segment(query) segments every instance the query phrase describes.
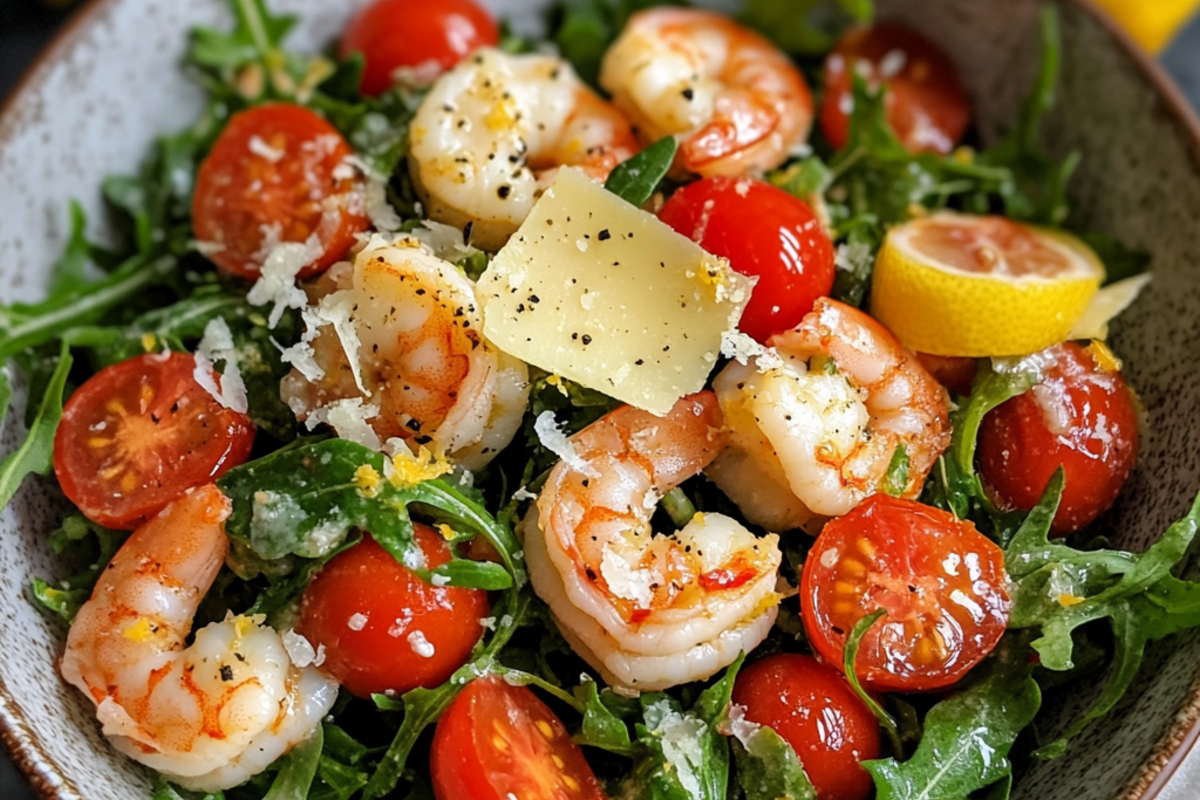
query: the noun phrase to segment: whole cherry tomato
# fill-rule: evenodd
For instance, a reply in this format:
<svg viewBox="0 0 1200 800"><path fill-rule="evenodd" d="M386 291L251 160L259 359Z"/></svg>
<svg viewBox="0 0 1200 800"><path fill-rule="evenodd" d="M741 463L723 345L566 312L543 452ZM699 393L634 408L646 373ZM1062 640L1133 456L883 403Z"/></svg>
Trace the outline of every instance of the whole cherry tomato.
<svg viewBox="0 0 1200 800"><path fill-rule="evenodd" d="M605 800L605 795L586 760L560 721L527 687L512 686L497 676L475 679L457 696L438 721L431 750L431 775L436 800L561 800Z"/></svg>
<svg viewBox="0 0 1200 800"><path fill-rule="evenodd" d="M859 766L861 762L879 757L879 726L873 714L862 702L839 671L804 654L778 654L746 666L737 677L732 698L734 703L744 707L745 719L771 728L792 746L803 764L804 770L817 792L818 800L863 800L869 795L873 784L870 774Z"/></svg>
<svg viewBox="0 0 1200 800"><path fill-rule="evenodd" d="M1064 491L1052 530L1061 536L1085 526L1111 506L1137 460L1139 432L1134 395L1122 377L1116 361L1107 350L1091 350L1076 343L1065 343L1041 353L1044 380L1040 385L992 410L982 421L978 442L981 475L995 501L1003 507L1027 510L1038 504L1051 478L1060 465L1064 471Z"/></svg>
<svg viewBox="0 0 1200 800"><path fill-rule="evenodd" d="M839 150L846 145L849 135L849 116L853 106L853 74L858 70L873 87L882 84L888 90L885 99L887 120L901 142L912 152L950 153L962 138L970 121L970 103L953 64L938 47L911 29L895 23L882 23L854 29L842 38L825 61L825 93L820 115L820 124L827 139Z"/></svg>
<svg viewBox="0 0 1200 800"><path fill-rule="evenodd" d="M739 326L741 330L763 344L773 334L792 329L812 310L814 301L832 291L835 269L833 244L810 207L792 195L768 184L747 178L709 178L692 183L676 192L658 213L662 221L715 255L727 258L735 271L759 278Z"/></svg>
<svg viewBox="0 0 1200 800"><path fill-rule="evenodd" d="M800 595L805 629L812 644L825 659L841 667L847 635L861 619L883 608L887 613L864 634L855 665L859 678L877 690L922 691L944 688L956 682L995 647L1005 630L1011 606L1002 550L967 521L916 502L876 493L845 516L828 522L818 537L804 564Z"/></svg>
<svg viewBox="0 0 1200 800"><path fill-rule="evenodd" d="M274 244L313 242L316 246L309 263L299 273L301 277L313 276L342 258L370 223L364 214L361 178L345 162L353 151L337 130L314 112L299 106L279 103L255 107L232 116L198 171L192 211L197 237L213 248L209 258L227 273L255 281Z"/></svg>
<svg viewBox="0 0 1200 800"><path fill-rule="evenodd" d="M256 431L248 415L225 408L195 380L196 359L188 353L144 354L105 368L86 381L68 400L54 440L53 464L63 492L88 519L114 529L131 530L146 522L187 490L211 482L249 457Z"/></svg>
<svg viewBox="0 0 1200 800"><path fill-rule="evenodd" d="M481 620L490 613L486 591L430 585L398 561L369 536L360 543L334 557L316 576L303 595L297 630L316 647L325 646L325 667L350 691L361 698L390 690L400 694L417 687L433 688L445 682L467 659L483 631ZM450 561L450 547L434 529L417 523L414 533L430 570Z"/></svg>
<svg viewBox="0 0 1200 800"><path fill-rule="evenodd" d="M499 44L499 28L489 12L472 0L376 0L361 11L344 32L340 48L342 59L356 52L364 55L365 65L361 86L363 94L378 95L391 87L398 68L409 68L421 82L430 83L442 72L448 70L475 49Z"/></svg>

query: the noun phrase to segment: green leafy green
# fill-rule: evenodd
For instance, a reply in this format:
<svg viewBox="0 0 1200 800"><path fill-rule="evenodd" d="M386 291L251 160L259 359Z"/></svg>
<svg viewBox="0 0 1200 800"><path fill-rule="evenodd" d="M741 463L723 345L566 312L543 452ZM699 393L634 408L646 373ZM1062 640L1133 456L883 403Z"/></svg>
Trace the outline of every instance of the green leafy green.
<svg viewBox="0 0 1200 800"><path fill-rule="evenodd" d="M733 744L737 783L745 800L816 800L817 794L806 774L800 761L791 745L770 727L758 726L742 740Z"/></svg>
<svg viewBox="0 0 1200 800"><path fill-rule="evenodd" d="M324 727L318 726L312 735L292 748L273 765L278 767L278 773L262 800L306 800L318 771L323 745Z"/></svg>
<svg viewBox="0 0 1200 800"><path fill-rule="evenodd" d="M898 498L906 492L909 481L909 471L910 463L905 446L901 443L894 452L882 484L884 492Z"/></svg>
<svg viewBox="0 0 1200 800"><path fill-rule="evenodd" d="M21 446L15 451L0 461L0 507L6 506L27 476L31 474L47 475L51 469L55 433L63 412L63 404L66 381L72 364L72 358L68 348L63 345L58 365L39 405L37 413Z"/></svg>
<svg viewBox="0 0 1200 800"><path fill-rule="evenodd" d="M60 556L70 556L72 562L89 565L79 573L52 585L36 577L31 583L31 593L42 607L68 624L72 621L80 606L88 599L99 576L128 536L128 532L111 530L88 520L80 514L72 514L64 519L61 527L50 535L48 543L52 552Z"/></svg>
<svg viewBox="0 0 1200 800"><path fill-rule="evenodd" d="M1053 757L1063 752L1068 741L1093 720L1108 712L1123 695L1139 669L1147 643L1200 624L1200 584L1179 580L1170 572L1182 560L1200 525L1200 496L1195 500L1187 516L1171 526L1159 541L1140 554L1105 549L1082 551L1049 539L1050 527L1062 494L1063 477L1061 468L1052 480L1040 504L1032 510L1006 549L1006 567L1015 584L1010 629L1037 628L1041 635L1032 644L1044 669L1056 671L1072 670L1075 644L1073 633L1088 622L1107 619L1114 635L1114 654L1107 681L1095 703L1056 740L1038 751L1041 757Z"/></svg>
<svg viewBox="0 0 1200 800"><path fill-rule="evenodd" d="M660 2L656 0L574 0L559 4L552 10L549 28L551 32L550 37L558 47L563 57L567 59L582 78L593 86L597 86L602 60L609 47L624 28L630 16L637 11L657 5L686 4L679 0Z"/></svg>
<svg viewBox="0 0 1200 800"><path fill-rule="evenodd" d="M873 0L747 0L740 15L740 20L760 31L787 52L797 55L823 55L831 49L845 27L853 23L868 23L874 16Z"/></svg>
<svg viewBox="0 0 1200 800"><path fill-rule="evenodd" d="M1027 646L1019 637L1007 636L990 659L978 669L977 682L933 707L926 716L924 734L914 755L902 764L894 759L870 761L863 764L875 780L878 800L959 800L1007 778L1012 768L1007 756L1020 731L1032 722L1041 702L1040 690L1032 678Z"/></svg>
<svg viewBox="0 0 1200 800"><path fill-rule="evenodd" d="M582 745L597 747L617 754L632 757L638 753L631 740L628 725L610 706L618 704L614 702L615 695L608 688L601 692L596 682L589 679L581 682L575 689L575 698L583 709L583 719L580 733L575 737L575 741Z"/></svg>
<svg viewBox="0 0 1200 800"><path fill-rule="evenodd" d="M671 168L678 148L678 141L672 136L660 140L615 168L609 176L605 185L609 191L635 206L641 207L649 200Z"/></svg>
<svg viewBox="0 0 1200 800"><path fill-rule="evenodd" d="M484 509L447 484L436 480L409 485L388 480L383 456L348 440L331 439L284 450L229 471L218 483L234 504L226 529L230 536L246 540L257 557L270 561L293 555L318 560L339 546L352 529L368 530L381 546L427 580L437 577L442 585L463 585L494 590L525 581L523 566L512 554L519 550L510 531L497 523ZM456 541L482 535L505 557L504 567L468 563L442 566L430 573L415 541L408 506L415 506L451 528Z"/></svg>
<svg viewBox="0 0 1200 800"><path fill-rule="evenodd" d="M843 655L843 672L854 691L879 722L888 736L892 746L895 759L902 759L904 750L897 723L875 698L862 687L856 666L856 661L863 637L873 625L887 614L887 609L881 608L871 614L865 616L856 623L847 637Z"/></svg>

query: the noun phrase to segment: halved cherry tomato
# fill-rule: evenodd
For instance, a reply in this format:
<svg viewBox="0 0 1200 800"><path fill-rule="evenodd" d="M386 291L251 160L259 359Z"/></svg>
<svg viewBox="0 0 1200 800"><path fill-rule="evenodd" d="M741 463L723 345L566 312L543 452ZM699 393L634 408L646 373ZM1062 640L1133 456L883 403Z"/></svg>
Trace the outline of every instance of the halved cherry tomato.
<svg viewBox="0 0 1200 800"><path fill-rule="evenodd" d="M737 677L732 697L733 702L745 708L745 719L771 728L793 747L817 793L818 800L863 800L869 795L873 782L869 773L860 766L860 762L879 758L880 727L871 711L862 702L839 671L804 654L778 654L746 666Z"/></svg>
<svg viewBox="0 0 1200 800"><path fill-rule="evenodd" d="M345 58L356 52L363 54L366 63L360 89L366 95L378 95L392 86L395 72L400 68L412 68L418 77L430 82L477 48L499 44L498 26L487 10L471 0L376 0L360 12L348 27L341 40L340 55Z"/></svg>
<svg viewBox="0 0 1200 800"><path fill-rule="evenodd" d="M1122 377L1115 359L1104 349L1098 361L1092 351L1072 342L1042 352L1044 383L994 409L983 419L978 440L981 474L996 503L1004 507L1028 510L1038 503L1056 469L1063 467L1065 482L1063 494L1052 531L1062 536L1088 524L1111 506L1136 462L1139 445L1139 430L1134 395Z"/></svg>
<svg viewBox="0 0 1200 800"><path fill-rule="evenodd" d="M924 353L917 353L918 360L935 379L950 391L961 396L970 396L978 362L973 358L953 356L941 356Z"/></svg>
<svg viewBox="0 0 1200 800"><path fill-rule="evenodd" d="M53 464L63 492L89 519L111 528L131 530L141 525L189 489L213 481L249 457L256 431L250 419L244 414L222 407L195 379L196 360L187 353L145 354L103 369L84 383L68 400L54 440Z"/></svg>
<svg viewBox="0 0 1200 800"><path fill-rule="evenodd" d="M924 691L951 686L995 647L1006 627L1011 605L1002 549L977 531L972 523L916 502L876 493L849 514L826 524L804 564L801 589L802 615L810 642L825 659L840 667L847 636L858 621L882 608L888 613L864 635L856 662L858 677L877 690Z"/></svg>
<svg viewBox="0 0 1200 800"><path fill-rule="evenodd" d="M692 183L676 192L658 213L662 221L715 255L727 258L738 273L759 278L739 326L741 330L763 344L773 334L793 329L812 308L815 301L831 291L834 279L834 246L811 208L793 195L765 183L745 178L709 178Z"/></svg>
<svg viewBox="0 0 1200 800"><path fill-rule="evenodd" d="M320 243L320 253L299 275L305 278L324 270L343 257L370 223L364 213L360 180L352 170L345 176L337 170L353 151L337 130L314 112L299 106L280 103L255 107L232 117L198 170L192 209L197 238L216 247L209 257L226 272L250 280L256 279L272 246L286 242L306 243L314 234Z"/></svg>
<svg viewBox="0 0 1200 800"><path fill-rule="evenodd" d="M361 698L390 690L400 694L418 687L432 688L445 682L467 659L483 631L480 621L490 613L486 591L429 585L386 551L369 536L359 544L332 558L303 593L297 630L316 647L324 645L326 657L324 667L350 691ZM417 523L414 533L430 570L450 561L450 547L434 529Z"/></svg>
<svg viewBox="0 0 1200 800"><path fill-rule="evenodd" d="M895 23L881 23L868 27L856 28L845 35L827 58L825 65L825 93L820 115L820 124L827 139L839 150L846 145L849 135L849 115L853 105L853 73L858 70L872 86L885 85L887 120L901 142L912 152L950 153L961 139L970 121L970 103L953 63L938 47L913 30Z"/></svg>
<svg viewBox="0 0 1200 800"><path fill-rule="evenodd" d="M438 721L431 752L431 776L436 800L553 800L604 800L605 795L579 747L572 741L561 721L526 687L513 686L494 676L473 680L453 701Z"/></svg>

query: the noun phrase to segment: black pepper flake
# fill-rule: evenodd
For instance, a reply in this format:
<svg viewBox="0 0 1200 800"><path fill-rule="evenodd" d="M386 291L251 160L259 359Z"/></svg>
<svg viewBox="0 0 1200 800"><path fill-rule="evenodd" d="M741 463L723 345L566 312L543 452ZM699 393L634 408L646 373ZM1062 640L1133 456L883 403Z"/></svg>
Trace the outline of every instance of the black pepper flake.
<svg viewBox="0 0 1200 800"><path fill-rule="evenodd" d="M473 230L474 221L468 221L463 229L463 240L465 244L469 244Z"/></svg>
<svg viewBox="0 0 1200 800"><path fill-rule="evenodd" d="M497 191L499 198L503 200L508 198L512 191L512 187L508 185L501 185Z"/></svg>
<svg viewBox="0 0 1200 800"><path fill-rule="evenodd" d="M229 665L222 665L220 669L220 676L222 681L227 682L234 680L233 668Z"/></svg>
<svg viewBox="0 0 1200 800"><path fill-rule="evenodd" d="M640 366L645 364L643 363L645 363L643 359L639 359L635 361L635 365Z"/></svg>
<svg viewBox="0 0 1200 800"><path fill-rule="evenodd" d="M592 341L592 337L585 333L582 337L582 342L585 346L590 344Z"/></svg>
<svg viewBox="0 0 1200 800"><path fill-rule="evenodd" d="M414 437L414 441L419 445L423 445L427 444L432 441L432 437L427 435L423 435Z"/></svg>
<svg viewBox="0 0 1200 800"><path fill-rule="evenodd" d="M689 87L682 90L681 94L688 102L692 101L695 97L695 93L693 89Z"/></svg>
<svg viewBox="0 0 1200 800"><path fill-rule="evenodd" d="M410 419L404 424L407 428L415 432L419 432L421 429L421 422L414 418L415 419Z"/></svg>
<svg viewBox="0 0 1200 800"><path fill-rule="evenodd" d="M598 238L601 241L606 241L611 239L611 232L607 229L599 231Z"/></svg>
<svg viewBox="0 0 1200 800"><path fill-rule="evenodd" d="M540 302L540 298L535 294L531 294L528 298L528 302L535 304Z"/></svg>

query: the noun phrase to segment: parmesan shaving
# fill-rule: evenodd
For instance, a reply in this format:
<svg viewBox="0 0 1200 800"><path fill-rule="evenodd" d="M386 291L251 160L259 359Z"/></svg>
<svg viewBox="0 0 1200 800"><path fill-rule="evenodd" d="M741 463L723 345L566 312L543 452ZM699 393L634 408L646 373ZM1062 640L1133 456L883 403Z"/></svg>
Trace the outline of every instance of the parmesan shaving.
<svg viewBox="0 0 1200 800"><path fill-rule="evenodd" d="M357 443L378 452L382 445L377 435L367 421L380 415L379 405L366 405L361 397L341 399L311 412L305 422L307 429L312 432L319 424L327 424L334 429L339 437Z"/></svg>
<svg viewBox="0 0 1200 800"><path fill-rule="evenodd" d="M435 648L433 644L429 642L423 632L418 630L411 633L406 637L414 653L423 658L432 658L435 653Z"/></svg>
<svg viewBox="0 0 1200 800"><path fill-rule="evenodd" d="M354 321L355 302L354 291L342 290L330 294L322 298L316 310L316 315L322 324L327 324L331 326L340 342L358 389L365 395L370 395L363 382L361 364L359 355L361 344Z"/></svg>
<svg viewBox="0 0 1200 800"><path fill-rule="evenodd" d="M270 329L277 327L286 309L303 309L307 304L307 295L296 284L297 275L321 256L325 250L318 236L314 234L304 243L286 242L276 245L265 259L260 276L247 295L247 301L256 306L273 304L268 321Z"/></svg>
<svg viewBox="0 0 1200 800"><path fill-rule="evenodd" d="M277 163L283 159L286 154L285 151L271 146L258 135L253 135L250 139L248 145L249 150L254 154L263 158L272 163Z"/></svg>
<svg viewBox="0 0 1200 800"><path fill-rule="evenodd" d="M535 421L535 432L542 446L556 455L573 470L591 478L600 478L599 472L577 454L569 438L563 432L552 411L543 411Z"/></svg>
<svg viewBox="0 0 1200 800"><path fill-rule="evenodd" d="M194 377L198 384L222 406L243 414L249 410L245 384L239 368L237 352L230 329L223 318L215 318L208 323L195 354ZM224 362L224 371L220 378L220 386L214 376L216 362Z"/></svg>

